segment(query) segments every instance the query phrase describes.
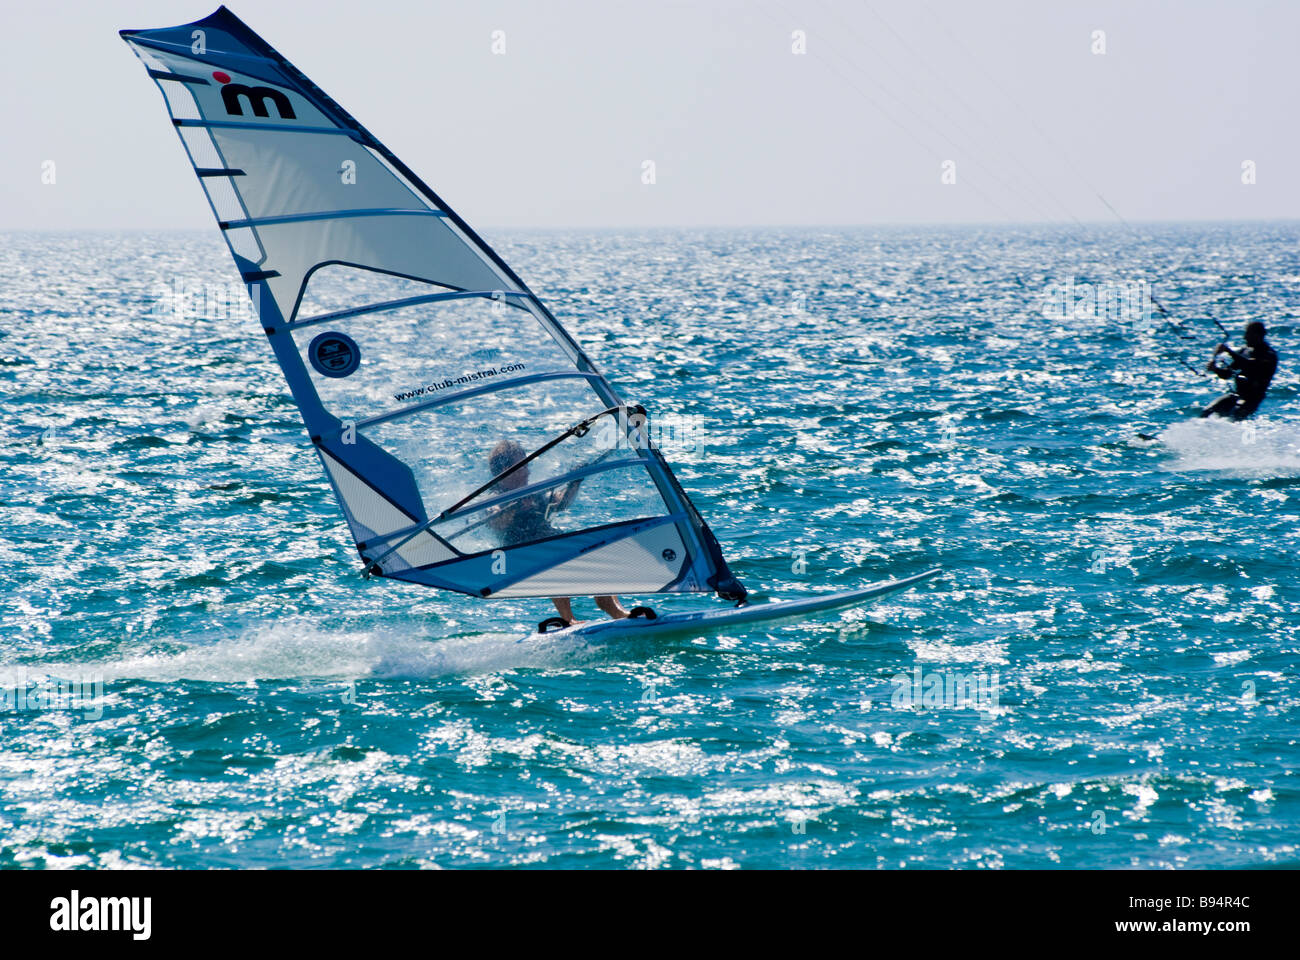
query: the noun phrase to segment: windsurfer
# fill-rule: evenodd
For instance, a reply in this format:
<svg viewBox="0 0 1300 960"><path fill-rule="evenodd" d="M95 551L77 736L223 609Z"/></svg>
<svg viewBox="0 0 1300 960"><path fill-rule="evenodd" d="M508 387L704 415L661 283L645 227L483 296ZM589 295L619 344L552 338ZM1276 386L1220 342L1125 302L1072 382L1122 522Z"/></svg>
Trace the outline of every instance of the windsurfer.
<svg viewBox="0 0 1300 960"><path fill-rule="evenodd" d="M568 508L576 497L581 483L580 479L545 494L536 493L507 502L494 513L487 525L499 535L503 547L519 545L559 534L549 521L552 515ZM492 477L502 477L494 486L494 492L501 493L519 489L529 484L528 465L521 466L504 476L500 476L527 456L524 448L514 440L503 439L489 452L488 465ZM626 618L629 614L616 596L604 595L593 598L598 607L612 619ZM552 599L562 620L569 624L575 623L570 598L556 596Z"/></svg>

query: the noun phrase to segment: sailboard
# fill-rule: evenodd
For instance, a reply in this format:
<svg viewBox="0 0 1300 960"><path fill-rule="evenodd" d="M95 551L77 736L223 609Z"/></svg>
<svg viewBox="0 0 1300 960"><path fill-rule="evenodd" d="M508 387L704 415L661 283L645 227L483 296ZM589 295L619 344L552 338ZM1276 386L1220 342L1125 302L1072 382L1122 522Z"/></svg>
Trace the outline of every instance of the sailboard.
<svg viewBox="0 0 1300 960"><path fill-rule="evenodd" d="M582 623L546 633L539 631L521 638L516 642L523 643L546 636L550 642L557 638L576 639L592 643L607 643L615 640L661 638L676 635L698 636L738 626L751 626L758 623L775 624L786 620L807 618L836 612L907 590L942 573L941 567L908 577L874 583L861 588L798 599L746 604L739 607L675 613L648 617L642 616Z"/></svg>
<svg viewBox="0 0 1300 960"><path fill-rule="evenodd" d="M627 403L529 287L460 216L361 124L224 6L204 19L174 27L120 31L157 86L222 232L354 540L364 573L485 598L710 592L741 605L748 591L733 575L712 532L653 443L643 407Z"/></svg>

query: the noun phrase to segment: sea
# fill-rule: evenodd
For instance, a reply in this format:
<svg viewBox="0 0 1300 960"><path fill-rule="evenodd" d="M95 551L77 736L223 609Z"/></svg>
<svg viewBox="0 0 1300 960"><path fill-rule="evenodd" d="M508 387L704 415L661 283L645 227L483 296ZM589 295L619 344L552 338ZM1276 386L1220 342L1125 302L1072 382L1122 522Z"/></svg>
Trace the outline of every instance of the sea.
<svg viewBox="0 0 1300 960"><path fill-rule="evenodd" d="M489 232L488 239L556 313L626 399L646 405L666 456L757 604L845 590L942 566L944 575L910 591L832 616L645 641L520 640L553 611L546 600L484 600L361 575L352 541L224 246L215 233L4 233L0 248L0 865L13 868L1218 868L1300 866L1300 581L1300 422L1297 395L1300 223L1257 223ZM1260 414L1244 424L1195 418L1224 385L1198 373L1223 335L1253 318L1266 321L1282 367ZM714 596L624 597L665 611L720 608Z"/></svg>

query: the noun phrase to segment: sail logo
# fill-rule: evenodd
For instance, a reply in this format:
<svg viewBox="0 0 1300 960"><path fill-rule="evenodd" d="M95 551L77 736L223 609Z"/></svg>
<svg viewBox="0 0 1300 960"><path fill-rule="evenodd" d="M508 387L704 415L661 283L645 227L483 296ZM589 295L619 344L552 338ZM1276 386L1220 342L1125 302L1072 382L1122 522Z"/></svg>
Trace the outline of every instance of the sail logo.
<svg viewBox="0 0 1300 960"><path fill-rule="evenodd" d="M229 115L244 116L242 97L246 97L254 117L269 118L268 101L276 107L280 119L291 120L297 117L286 94L271 87L261 86L252 87L239 83L234 83L229 75L221 71L214 71L213 76L221 85L222 100Z"/></svg>
<svg viewBox="0 0 1300 960"><path fill-rule="evenodd" d="M467 384L483 379L492 378L503 374L521 371L525 369L526 365L522 363L506 364L500 368L495 367L462 375L454 379L447 378L439 382L432 382L411 390L400 392L393 395L395 400L402 401L413 399L434 392L458 385Z"/></svg>
<svg viewBox="0 0 1300 960"><path fill-rule="evenodd" d="M316 371L324 376L332 378L342 378L351 375L359 366L361 358L360 348L354 340L345 334L334 332L328 332L319 335L312 340L308 349L310 363Z"/></svg>

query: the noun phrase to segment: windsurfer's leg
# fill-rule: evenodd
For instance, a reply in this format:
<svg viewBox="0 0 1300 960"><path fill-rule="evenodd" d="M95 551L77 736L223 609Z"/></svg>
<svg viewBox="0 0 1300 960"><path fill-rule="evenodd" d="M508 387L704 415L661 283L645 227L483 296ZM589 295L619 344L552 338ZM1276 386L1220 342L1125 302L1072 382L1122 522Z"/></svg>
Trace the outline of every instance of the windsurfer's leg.
<svg viewBox="0 0 1300 960"><path fill-rule="evenodd" d="M621 619L628 617L628 611L624 609L617 596L599 596L594 598L598 607L612 619Z"/></svg>
<svg viewBox="0 0 1300 960"><path fill-rule="evenodd" d="M1240 402L1232 413L1232 419L1238 421L1244 420L1251 416L1258 408L1259 402Z"/></svg>
<svg viewBox="0 0 1300 960"><path fill-rule="evenodd" d="M575 622L572 610L570 598L552 598L552 601L556 607L560 617L569 623Z"/></svg>
<svg viewBox="0 0 1300 960"><path fill-rule="evenodd" d="M1233 394L1226 394L1207 407L1201 412L1200 417L1205 418L1212 416L1226 417L1231 416L1239 401L1237 396Z"/></svg>

